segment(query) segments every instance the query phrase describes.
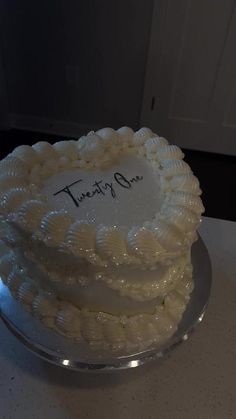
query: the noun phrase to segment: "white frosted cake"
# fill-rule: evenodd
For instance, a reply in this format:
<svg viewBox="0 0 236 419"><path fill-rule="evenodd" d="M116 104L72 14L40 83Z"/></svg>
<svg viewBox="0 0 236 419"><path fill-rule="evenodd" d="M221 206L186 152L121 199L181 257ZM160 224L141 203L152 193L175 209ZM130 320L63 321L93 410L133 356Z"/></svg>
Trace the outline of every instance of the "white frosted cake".
<svg viewBox="0 0 236 419"><path fill-rule="evenodd" d="M200 196L199 182L183 159L184 155L181 150L147 128L143 128L136 132L126 126L116 130L105 128L76 140L61 141L51 145L46 142L39 142L31 146L21 145L0 162L0 211L4 227L1 240L11 249L0 260L0 270L2 278L12 294L19 302L46 325L71 338L88 343L91 348L124 351L140 350L164 342L174 334L185 310L193 288L191 258L190 253L192 244L197 238L196 231L204 208Z"/></svg>

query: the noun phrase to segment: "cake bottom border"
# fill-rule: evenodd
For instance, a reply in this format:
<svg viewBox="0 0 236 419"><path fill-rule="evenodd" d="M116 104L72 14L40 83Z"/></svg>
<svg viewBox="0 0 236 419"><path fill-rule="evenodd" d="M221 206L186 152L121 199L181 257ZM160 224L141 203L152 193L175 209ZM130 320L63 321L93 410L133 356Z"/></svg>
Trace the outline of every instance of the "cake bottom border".
<svg viewBox="0 0 236 419"><path fill-rule="evenodd" d="M186 270L187 272L179 283L176 289L165 296L162 304L157 306L153 314L147 314L123 315L119 316L101 312L94 312L87 309L80 309L71 303L60 299L48 292L36 286L31 278L27 276L23 279L20 270L20 266L14 256L13 251L10 256L8 251L8 257L11 262L8 266L8 275L2 274L2 281L8 288L12 296L32 315L40 320L44 325L60 334L77 342L86 342L93 351L108 351L115 354L120 352L125 353L145 350L155 346L164 344L176 331L190 298L190 295L193 289L193 281L190 268ZM18 270L19 276L16 275ZM14 271L14 275L10 274Z"/></svg>

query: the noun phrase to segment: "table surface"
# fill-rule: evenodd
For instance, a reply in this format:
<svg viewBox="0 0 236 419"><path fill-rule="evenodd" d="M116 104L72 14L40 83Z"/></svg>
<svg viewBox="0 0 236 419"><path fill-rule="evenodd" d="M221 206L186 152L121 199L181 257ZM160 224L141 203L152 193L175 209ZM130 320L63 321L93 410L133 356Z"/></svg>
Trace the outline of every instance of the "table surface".
<svg viewBox="0 0 236 419"><path fill-rule="evenodd" d="M235 395L236 379L236 223L204 217L200 230L200 233L209 250L213 269L213 282L210 303L204 320L197 328L189 340L161 359L138 368L112 373L83 373L66 370L47 363L32 354L12 336L0 320L0 419L37 419L46 418L55 419L87 418L118 419L167 419L221 419L236 418L236 399Z"/></svg>

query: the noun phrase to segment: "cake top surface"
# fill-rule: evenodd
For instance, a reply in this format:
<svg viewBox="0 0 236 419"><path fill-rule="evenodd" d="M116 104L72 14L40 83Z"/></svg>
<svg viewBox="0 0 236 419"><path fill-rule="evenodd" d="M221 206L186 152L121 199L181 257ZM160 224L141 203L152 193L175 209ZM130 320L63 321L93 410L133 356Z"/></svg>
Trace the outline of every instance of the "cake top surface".
<svg viewBox="0 0 236 419"><path fill-rule="evenodd" d="M13 152L0 162L0 186L1 200L0 209L3 219L15 226L33 240L85 259L92 263L99 264L110 262L115 264L144 263L152 264L158 261L180 253L190 246L194 239L197 226L204 209L200 197L201 192L198 181L187 164L183 160L184 155L178 147L169 145L167 141L147 128L142 128L136 132L126 126L116 131L111 128L105 128L96 132L91 132L77 140L60 141L52 145L45 142L39 142L31 146L19 146Z"/></svg>
<svg viewBox="0 0 236 419"><path fill-rule="evenodd" d="M151 168L147 161L139 156L122 156L109 167L103 169L95 168L92 170L86 171L82 169L70 170L53 175L46 180L42 189L42 193L48 197L49 202L57 208L67 210L70 215L79 220L85 220L98 226L101 224L109 226L131 227L135 225L140 225L148 219L152 219L161 207L160 177L158 168Z"/></svg>

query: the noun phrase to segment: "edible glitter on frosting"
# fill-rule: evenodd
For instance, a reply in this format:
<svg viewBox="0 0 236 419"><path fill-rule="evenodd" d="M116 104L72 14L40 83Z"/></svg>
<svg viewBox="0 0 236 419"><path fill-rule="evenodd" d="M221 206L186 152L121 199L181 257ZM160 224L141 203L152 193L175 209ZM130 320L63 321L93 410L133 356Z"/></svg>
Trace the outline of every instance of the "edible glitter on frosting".
<svg viewBox="0 0 236 419"><path fill-rule="evenodd" d="M4 282L15 297L47 325L70 337L87 341L93 349L108 347L114 350L146 347L156 342L162 342L173 334L189 300L192 289L190 251L204 209L200 196L201 192L199 183L188 164L183 161L184 154L177 146L169 145L166 139L155 134L148 128L142 128L135 133L130 127L122 127L116 131L111 128L104 128L75 140L60 141L52 145L46 142L39 142L32 146L19 146L8 156L0 162L0 216L9 226L3 234L3 241L13 249L11 257L0 259L0 269Z"/></svg>

